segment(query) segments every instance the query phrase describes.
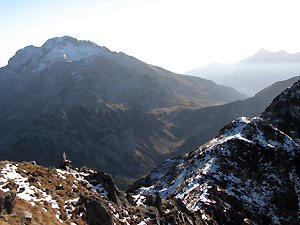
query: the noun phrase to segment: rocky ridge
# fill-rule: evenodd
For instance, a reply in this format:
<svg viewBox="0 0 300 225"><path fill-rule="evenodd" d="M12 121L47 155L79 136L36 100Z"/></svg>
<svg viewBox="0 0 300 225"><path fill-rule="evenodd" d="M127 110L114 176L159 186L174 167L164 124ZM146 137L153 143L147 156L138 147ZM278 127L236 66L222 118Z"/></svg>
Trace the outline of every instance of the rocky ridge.
<svg viewBox="0 0 300 225"><path fill-rule="evenodd" d="M300 213L299 176L300 148L298 143L288 135L269 123L273 121L275 126L281 108L275 107L284 101L286 111L290 111L292 115L297 116L300 101L296 101L300 80L277 97L266 111L259 117L249 118L243 117L233 121L222 129L217 136L206 144L188 154L165 161L161 164L147 176L134 183L130 190L139 193L152 193L159 192L162 198L180 198L188 209L200 215L206 215L205 219L220 224L299 224ZM299 136L292 123L291 129L294 138ZM280 121L286 121L283 116ZM290 123L285 123L287 128ZM290 129L285 128L288 132Z"/></svg>

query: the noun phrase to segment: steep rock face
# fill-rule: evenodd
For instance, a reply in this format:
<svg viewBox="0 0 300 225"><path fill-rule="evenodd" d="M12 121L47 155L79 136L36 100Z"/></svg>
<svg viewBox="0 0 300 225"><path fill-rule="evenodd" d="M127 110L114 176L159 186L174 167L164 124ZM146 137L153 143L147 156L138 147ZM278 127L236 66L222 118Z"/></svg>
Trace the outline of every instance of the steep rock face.
<svg viewBox="0 0 300 225"><path fill-rule="evenodd" d="M299 143L300 143L300 117L299 119L300 111L300 79L290 88L281 93L278 97L276 97L272 103L265 111L262 115L262 117L269 121L272 125L278 128Z"/></svg>
<svg viewBox="0 0 300 225"><path fill-rule="evenodd" d="M97 112L85 106L79 106L66 111L56 111L55 113L47 114L33 121L14 141L15 144L1 153L3 158L20 161L24 160L29 161L34 160L43 165L55 165L65 151L76 167L84 165L100 169L110 173L115 177L131 178L136 178L144 174L155 166L161 159L165 153L160 151L159 144L166 145L168 139L171 143L174 139L163 131L164 123L158 120L153 116L140 110L126 109L121 108L102 110Z"/></svg>
<svg viewBox="0 0 300 225"><path fill-rule="evenodd" d="M185 155L165 161L148 175L134 183L129 190L138 193L152 193L159 192L162 198L180 198L188 209L205 216L205 220L214 221L220 224L298 224L300 216L300 147L296 141L269 123L275 118L280 118L281 124L285 123L285 131L293 134L296 140L299 135L292 122L290 129L284 117L275 117L278 111L277 104L284 102L282 110L290 111L295 117L299 116L297 99L299 88L298 82L285 91L275 99L267 110L262 115L265 119L258 117L250 118L242 117L232 122L223 128L215 138L199 148Z"/></svg>

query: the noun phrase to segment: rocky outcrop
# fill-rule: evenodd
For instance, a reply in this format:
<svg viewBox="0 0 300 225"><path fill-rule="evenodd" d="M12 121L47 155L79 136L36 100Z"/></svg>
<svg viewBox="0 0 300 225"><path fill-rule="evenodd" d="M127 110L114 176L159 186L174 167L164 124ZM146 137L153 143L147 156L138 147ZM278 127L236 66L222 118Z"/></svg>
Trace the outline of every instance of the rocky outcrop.
<svg viewBox="0 0 300 225"><path fill-rule="evenodd" d="M21 217L21 225L23 225L30 224L32 221L32 213L28 212L29 211L25 211L21 210L23 211L18 211L21 212L22 216Z"/></svg>
<svg viewBox="0 0 300 225"><path fill-rule="evenodd" d="M104 204L104 203L101 199L94 196L89 196L81 195L80 198L82 203L85 207L86 219L87 224L94 225L112 225L114 224L113 215L109 206Z"/></svg>
<svg viewBox="0 0 300 225"><path fill-rule="evenodd" d="M119 189L116 185L111 175L98 170L96 173L94 173L88 177L89 181L93 184L101 184L101 186L105 189L107 193L107 197L113 202L116 204L126 207L129 205L130 205L124 192Z"/></svg>
<svg viewBox="0 0 300 225"><path fill-rule="evenodd" d="M60 169L63 169L68 170L71 166L71 160L67 160L65 152L64 152L62 156L62 158L63 159L59 160L58 168Z"/></svg>

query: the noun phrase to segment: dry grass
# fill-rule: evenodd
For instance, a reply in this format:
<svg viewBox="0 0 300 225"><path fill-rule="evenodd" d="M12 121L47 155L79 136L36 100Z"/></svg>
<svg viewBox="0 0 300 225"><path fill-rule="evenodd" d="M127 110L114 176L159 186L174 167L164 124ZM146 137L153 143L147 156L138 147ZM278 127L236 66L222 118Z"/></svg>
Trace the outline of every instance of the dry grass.
<svg viewBox="0 0 300 225"><path fill-rule="evenodd" d="M17 196L16 200L16 204L14 209L14 213L8 215L4 209L0 214L0 224L8 224L17 225L21 224L22 211L29 211L32 215L32 225L44 224L59 225L63 224L70 225L72 222L78 225L85 225L87 224L85 220L86 216L84 207L80 200L79 195L84 194L87 196L93 196L98 197L104 202L102 202L113 215L114 224L125 224L124 221L127 221L131 224L137 224L148 219L147 211L145 207L137 206L138 207L133 206L126 208L114 203L102 194L100 194L88 189L75 178L72 174L59 174L55 168L46 168L30 162L15 163L9 162L0 162L0 169L4 167L7 163L18 165L17 172L24 178L28 178L30 186L36 186L37 190L33 195L38 199L33 203L22 199ZM51 203L42 199L44 194L50 195L57 204L60 209L53 208ZM20 188L16 187L13 180L9 182L8 186L20 193ZM77 199L78 197L79 200L72 203L65 201Z"/></svg>
<svg viewBox="0 0 300 225"><path fill-rule="evenodd" d="M33 225L38 224L50 224L55 225L66 224L70 225L70 221L80 225L87 224L77 215L71 215L70 219L67 218L67 213L65 208L71 209L71 205L65 204L65 201L79 197L79 193L84 193L89 191L80 184L76 183L77 188L72 187L75 179L72 175L64 175L66 179L63 179L57 172L55 168L47 168L28 162L18 163L17 172L23 177L29 179L29 184L38 188L40 192L33 193L37 199L42 199L42 192L49 194L58 204L60 209L59 210L52 208L51 204L46 201L35 202L35 205L30 204L29 202L18 197L16 199L16 203L13 214L7 215L5 211L1 211L2 218L0 218L0 224L21 224L21 214L20 210L28 211L32 213L33 220L31 224ZM16 165L16 163L4 161L0 163L0 170L8 163ZM14 181L9 181L11 189L14 189ZM63 222L62 224L56 217L58 215L58 211ZM72 207L80 207L80 201L79 204ZM8 223L4 221L8 219Z"/></svg>

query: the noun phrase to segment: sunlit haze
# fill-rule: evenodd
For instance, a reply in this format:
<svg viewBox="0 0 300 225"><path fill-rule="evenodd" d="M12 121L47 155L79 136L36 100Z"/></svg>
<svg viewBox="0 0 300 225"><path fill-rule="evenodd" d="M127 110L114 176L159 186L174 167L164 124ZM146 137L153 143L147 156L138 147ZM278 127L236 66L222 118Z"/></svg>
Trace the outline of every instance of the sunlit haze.
<svg viewBox="0 0 300 225"><path fill-rule="evenodd" d="M253 54L261 48L273 51L285 50L291 53L300 52L300 32L299 27L300 15L299 10L300 2L291 0L212 0L208 1L196 0L107 0L92 1L66 0L36 1L28 0L0 1L0 67L5 66L10 58L19 49L29 45L41 46L47 39L58 36L68 35L81 40L89 40L101 46L105 46L114 51L122 51L143 61L178 73L182 73L194 68L216 62L227 63L233 63Z"/></svg>

